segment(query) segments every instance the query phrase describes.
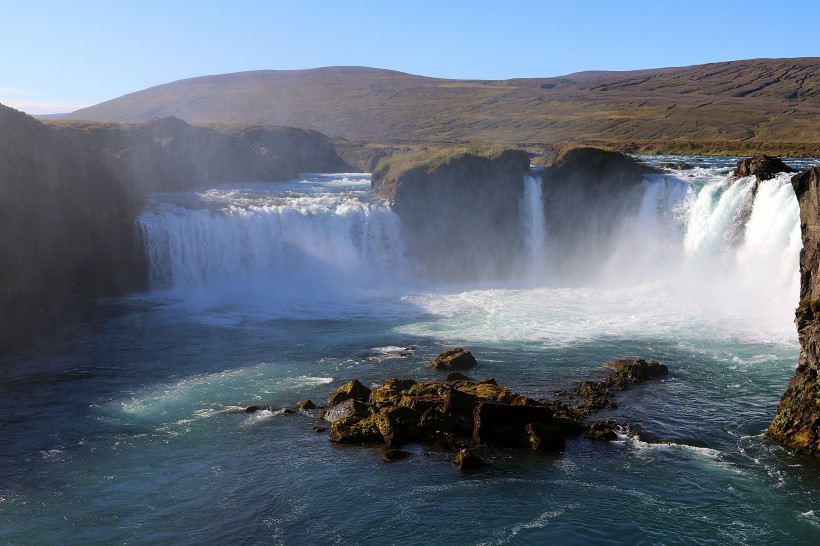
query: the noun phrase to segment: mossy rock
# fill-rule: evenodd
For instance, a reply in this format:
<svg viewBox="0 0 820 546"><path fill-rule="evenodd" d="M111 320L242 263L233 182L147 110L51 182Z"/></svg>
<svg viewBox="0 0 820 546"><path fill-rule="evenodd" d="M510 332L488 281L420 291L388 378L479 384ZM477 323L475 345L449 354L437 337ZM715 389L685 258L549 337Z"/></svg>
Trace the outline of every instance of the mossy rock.
<svg viewBox="0 0 820 546"><path fill-rule="evenodd" d="M332 406L336 405L350 398L363 401L367 402L371 394L371 390L356 379L352 379L340 387L329 396L328 403Z"/></svg>

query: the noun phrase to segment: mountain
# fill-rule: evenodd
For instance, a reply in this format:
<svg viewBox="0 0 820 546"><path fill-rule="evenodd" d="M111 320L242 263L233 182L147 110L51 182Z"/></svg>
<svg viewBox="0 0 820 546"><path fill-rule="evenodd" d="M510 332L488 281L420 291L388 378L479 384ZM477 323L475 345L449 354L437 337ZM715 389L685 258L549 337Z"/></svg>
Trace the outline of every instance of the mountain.
<svg viewBox="0 0 820 546"><path fill-rule="evenodd" d="M555 78L534 78L497 81L437 79L365 67L337 67L290 71L259 71L192 78L154 87L71 113L68 118L107 121L144 121L154 117L172 115L194 124L285 125L317 130L330 136L372 141L389 140L486 141L508 143L548 143L571 139L619 142L660 141L806 143L820 140L820 57L789 59L763 59L625 72L583 72Z"/></svg>

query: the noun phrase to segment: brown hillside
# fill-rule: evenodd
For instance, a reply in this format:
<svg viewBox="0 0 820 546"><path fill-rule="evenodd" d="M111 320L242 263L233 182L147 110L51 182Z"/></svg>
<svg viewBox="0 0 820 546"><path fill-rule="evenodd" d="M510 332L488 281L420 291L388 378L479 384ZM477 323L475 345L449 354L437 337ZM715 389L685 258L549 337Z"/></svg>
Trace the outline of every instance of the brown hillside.
<svg viewBox="0 0 820 546"><path fill-rule="evenodd" d="M362 67L337 67L297 71L262 71L212 76L183 80L127 95L71 114L71 118L110 121L143 121L159 115L173 115L194 124L285 125L318 130L331 136L368 140L433 140L538 143L575 139L627 142L675 141L771 143L820 141L820 58L763 59L630 72L586 72L556 78L485 81L436 79Z"/></svg>

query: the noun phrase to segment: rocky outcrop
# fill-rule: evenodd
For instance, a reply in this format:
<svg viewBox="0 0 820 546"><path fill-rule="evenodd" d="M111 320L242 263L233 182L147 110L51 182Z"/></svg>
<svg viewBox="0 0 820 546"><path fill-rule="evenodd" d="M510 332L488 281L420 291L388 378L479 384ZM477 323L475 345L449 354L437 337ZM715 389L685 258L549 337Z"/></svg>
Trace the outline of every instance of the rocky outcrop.
<svg viewBox="0 0 820 546"><path fill-rule="evenodd" d="M624 154L590 147L577 147L566 151L545 167L542 174L542 200L547 231L550 235L550 251L553 256L560 256L561 260L553 260L550 265L554 277L575 282L589 277L589 256L607 256L618 242L624 219L633 216L639 209L644 193L644 176L663 172Z"/></svg>
<svg viewBox="0 0 820 546"><path fill-rule="evenodd" d="M466 148L429 150L397 155L381 160L372 174L372 186L377 195L392 202L393 209L401 219L407 254L428 277L447 280L488 279L503 277L514 271L517 258L521 255L520 224L520 204L523 191L522 178L529 166L529 154L521 150L473 146Z"/></svg>
<svg viewBox="0 0 820 546"><path fill-rule="evenodd" d="M349 170L325 137L317 132L289 128L259 127L220 130L192 126L172 117L133 125L85 122L64 122L42 123L20 112L0 105L0 264L0 317L6 323L29 324L19 313L21 306L40 320L44 318L45 304L58 318L65 313L56 302L70 298L118 295L147 288L148 269L140 236L135 223L147 194L226 182L289 179L301 171ZM32 324L23 330L37 330Z"/></svg>
<svg viewBox="0 0 820 546"><path fill-rule="evenodd" d="M776 414L768 430L771 436L799 452L820 456L820 384L818 376L820 369L820 166L791 177L792 184L799 203L803 246L800 256L801 289L800 294L800 304L796 312L796 322L800 345L800 352L797 369L777 407Z"/></svg>
<svg viewBox="0 0 820 546"><path fill-rule="evenodd" d="M758 182L771 179L780 173L790 173L795 171L778 158L766 155L759 155L753 157L744 159L738 162L733 175L737 177L755 176Z"/></svg>
<svg viewBox="0 0 820 546"><path fill-rule="evenodd" d="M476 360L470 351L462 348L452 348L441 353L434 358L431 364L432 368L442 370L466 370L476 366L477 364ZM456 379L464 377L452 376Z"/></svg>

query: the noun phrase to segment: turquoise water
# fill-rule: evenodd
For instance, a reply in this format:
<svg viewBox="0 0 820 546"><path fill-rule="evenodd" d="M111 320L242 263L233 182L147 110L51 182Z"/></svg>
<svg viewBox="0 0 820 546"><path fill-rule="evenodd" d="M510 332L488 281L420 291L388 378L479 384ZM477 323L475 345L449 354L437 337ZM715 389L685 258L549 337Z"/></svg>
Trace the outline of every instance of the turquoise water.
<svg viewBox="0 0 820 546"><path fill-rule="evenodd" d="M374 200L362 175L311 176L288 184L234 185L201 192L157 196L141 219L152 251L155 291L106 303L109 313L77 327L74 340L52 339L4 362L0 377L0 543L30 544L815 544L820 528L820 462L793 455L763 434L796 363L798 346L792 318L796 300L796 207L785 177L760 186L739 238L733 234L750 184L728 185L727 160L648 180L640 212L626 221L613 253L589 259L590 277L570 285L549 276L549 235L530 242L521 277L487 285L432 285L415 276L403 256L399 223L387 206ZM308 397L321 402L338 384L355 377L372 386L391 376L442 379L426 365L435 354L452 345L467 345L479 359L476 376L491 376L520 393L541 398L580 379L602 377L601 363L627 355L656 359L670 366L670 378L619 393L616 408L598 414L627 422L650 443L625 433L612 444L571 438L560 454L478 448L490 467L477 473L459 474L447 454L411 444L409 458L387 465L374 447L336 446L315 430L317 413L232 412L254 402L286 407Z"/></svg>

